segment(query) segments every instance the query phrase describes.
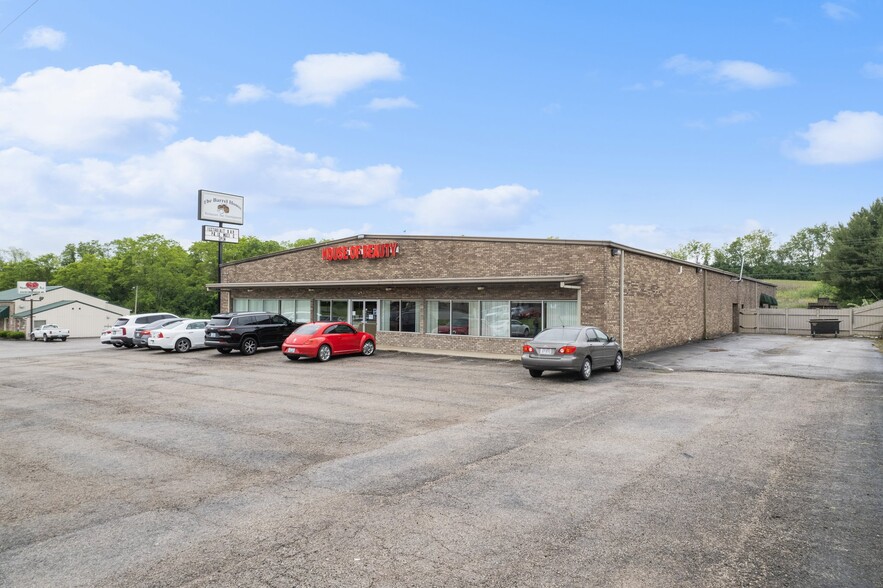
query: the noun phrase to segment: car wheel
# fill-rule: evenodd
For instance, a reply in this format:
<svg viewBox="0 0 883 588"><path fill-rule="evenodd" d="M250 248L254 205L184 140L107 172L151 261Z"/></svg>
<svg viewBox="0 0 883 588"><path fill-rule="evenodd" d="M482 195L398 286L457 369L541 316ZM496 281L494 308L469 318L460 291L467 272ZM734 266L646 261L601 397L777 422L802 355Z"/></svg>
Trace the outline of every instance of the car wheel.
<svg viewBox="0 0 883 588"><path fill-rule="evenodd" d="M579 378L582 380L589 380L591 376L592 372L592 362L590 358L586 357L583 363L579 373Z"/></svg>
<svg viewBox="0 0 883 588"><path fill-rule="evenodd" d="M66 341L67 337L62 337L61 340L62 342Z"/></svg>
<svg viewBox="0 0 883 588"><path fill-rule="evenodd" d="M118 342L114 342L112 343L113 347L117 348L121 348L123 345L122 343Z"/></svg>
<svg viewBox="0 0 883 588"><path fill-rule="evenodd" d="M49 340L48 336L45 334L43 334L43 338L42 336L44 342L48 342Z"/></svg>
<svg viewBox="0 0 883 588"><path fill-rule="evenodd" d="M620 372L622 368L623 364L623 358L622 353L617 353L614 363L611 367L611 371L616 372Z"/></svg>
<svg viewBox="0 0 883 588"><path fill-rule="evenodd" d="M362 354L365 356L370 356L374 353L376 348L374 342L368 339L364 344L362 348Z"/></svg>
<svg viewBox="0 0 883 588"><path fill-rule="evenodd" d="M184 336L176 341L175 346L175 351L180 353L184 353L190 350L191 346L191 341Z"/></svg>
<svg viewBox="0 0 883 588"><path fill-rule="evenodd" d="M247 337L241 342L240 350L243 355L253 355L257 351L258 347L257 340L252 337Z"/></svg>
<svg viewBox="0 0 883 588"><path fill-rule="evenodd" d="M232 350L229 348L217 348L217 351L222 354L227 354L231 353Z"/></svg>
<svg viewBox="0 0 883 588"><path fill-rule="evenodd" d="M30 340L32 341L36 341L36 336L32 333L30 336Z"/></svg>
<svg viewBox="0 0 883 588"><path fill-rule="evenodd" d="M332 355L332 351L330 346L324 343L319 349L317 353L317 359L321 362L325 362L330 359Z"/></svg>
<svg viewBox="0 0 883 588"><path fill-rule="evenodd" d="M534 369L530 369L529 372L530 376L534 378L538 378L542 376L543 372L543 370Z"/></svg>

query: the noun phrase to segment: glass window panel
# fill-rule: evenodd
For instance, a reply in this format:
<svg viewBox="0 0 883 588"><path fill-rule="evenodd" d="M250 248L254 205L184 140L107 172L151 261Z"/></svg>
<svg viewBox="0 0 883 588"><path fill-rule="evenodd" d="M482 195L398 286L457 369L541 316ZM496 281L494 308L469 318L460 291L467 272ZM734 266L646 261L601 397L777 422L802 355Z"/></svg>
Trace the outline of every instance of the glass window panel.
<svg viewBox="0 0 883 588"><path fill-rule="evenodd" d="M401 301L400 322L400 330L406 332L417 332L417 301Z"/></svg>
<svg viewBox="0 0 883 588"><path fill-rule="evenodd" d="M263 303L261 310L272 313L277 314L279 313L279 300L265 299L264 298Z"/></svg>
<svg viewBox="0 0 883 588"><path fill-rule="evenodd" d="M349 321L351 317L348 317L348 300L333 300L331 303L331 320L338 321Z"/></svg>
<svg viewBox="0 0 883 588"><path fill-rule="evenodd" d="M576 301L547 301L545 304L545 309L546 327L575 326L579 326L579 321L577 305Z"/></svg>
<svg viewBox="0 0 883 588"><path fill-rule="evenodd" d="M317 321L331 321L331 301L327 300L318 300L317 303Z"/></svg>
<svg viewBox="0 0 883 588"><path fill-rule="evenodd" d="M508 301L481 301L481 335L491 337L510 337L510 314Z"/></svg>
<svg viewBox="0 0 883 588"><path fill-rule="evenodd" d="M429 301L427 308L427 332L432 333L445 333L449 332L450 314L450 303L441 301Z"/></svg>
<svg viewBox="0 0 883 588"><path fill-rule="evenodd" d="M399 307L400 305L399 301L382 300L381 303L380 322L379 329L382 331L399 331Z"/></svg>
<svg viewBox="0 0 883 588"><path fill-rule="evenodd" d="M541 302L519 301L513 301L511 304L510 317L511 317L510 328L511 336L528 337L533 337L542 330L542 308L543 304Z"/></svg>
<svg viewBox="0 0 883 588"><path fill-rule="evenodd" d="M298 299L296 302L295 321L301 323L305 323L310 321L310 300L306 299Z"/></svg>
<svg viewBox="0 0 883 588"><path fill-rule="evenodd" d="M244 298L238 298L233 300L233 312L243 312L248 310L248 299Z"/></svg>
<svg viewBox="0 0 883 588"><path fill-rule="evenodd" d="M470 332L470 302L451 302L451 327L449 333L457 335L468 335Z"/></svg>
<svg viewBox="0 0 883 588"><path fill-rule="evenodd" d="M247 311L263 311L263 299L248 299L248 306Z"/></svg>

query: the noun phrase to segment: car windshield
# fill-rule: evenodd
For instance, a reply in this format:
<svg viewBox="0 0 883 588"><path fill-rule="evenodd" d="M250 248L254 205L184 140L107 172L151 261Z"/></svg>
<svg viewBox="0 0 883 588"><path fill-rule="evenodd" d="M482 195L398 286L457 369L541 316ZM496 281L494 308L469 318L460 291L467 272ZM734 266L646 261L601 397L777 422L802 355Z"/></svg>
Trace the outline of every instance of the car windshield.
<svg viewBox="0 0 883 588"><path fill-rule="evenodd" d="M323 325L316 323L309 323L301 326L294 331L295 334L302 334L307 335L316 333Z"/></svg>
<svg viewBox="0 0 883 588"><path fill-rule="evenodd" d="M551 328L543 331L536 336L534 340L537 341L547 341L564 342L575 341L582 329L577 327L571 328L563 327L561 328Z"/></svg>

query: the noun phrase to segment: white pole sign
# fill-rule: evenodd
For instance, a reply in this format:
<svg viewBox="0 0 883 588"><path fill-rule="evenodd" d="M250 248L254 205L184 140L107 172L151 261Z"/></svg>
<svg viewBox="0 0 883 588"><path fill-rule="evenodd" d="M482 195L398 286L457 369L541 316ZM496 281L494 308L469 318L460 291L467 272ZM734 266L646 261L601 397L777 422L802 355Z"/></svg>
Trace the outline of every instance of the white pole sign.
<svg viewBox="0 0 883 588"><path fill-rule="evenodd" d="M239 229L235 228L208 226L202 226L202 241L211 241L237 243L239 242Z"/></svg>
<svg viewBox="0 0 883 588"><path fill-rule="evenodd" d="M198 190L198 219L200 220L241 225L244 224L244 197L205 190Z"/></svg>
<svg viewBox="0 0 883 588"><path fill-rule="evenodd" d="M19 281L17 284L19 294L41 294L46 292L46 282L28 281Z"/></svg>

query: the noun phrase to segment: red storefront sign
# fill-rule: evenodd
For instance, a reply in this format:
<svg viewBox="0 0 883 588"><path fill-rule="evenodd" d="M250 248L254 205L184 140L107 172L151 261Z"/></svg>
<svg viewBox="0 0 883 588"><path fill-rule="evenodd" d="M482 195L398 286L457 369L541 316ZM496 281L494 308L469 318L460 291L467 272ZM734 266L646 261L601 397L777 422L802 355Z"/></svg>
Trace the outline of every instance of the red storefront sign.
<svg viewBox="0 0 883 588"><path fill-rule="evenodd" d="M381 258L396 257L399 252L399 247L397 242L383 243L345 246L329 247L322 248L322 259L326 261L338 261L358 259L376 259Z"/></svg>

